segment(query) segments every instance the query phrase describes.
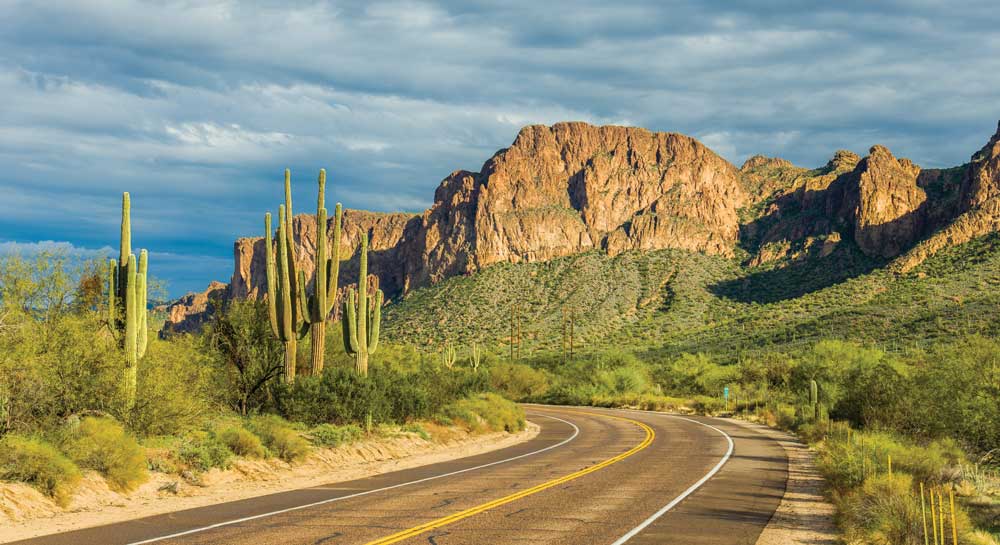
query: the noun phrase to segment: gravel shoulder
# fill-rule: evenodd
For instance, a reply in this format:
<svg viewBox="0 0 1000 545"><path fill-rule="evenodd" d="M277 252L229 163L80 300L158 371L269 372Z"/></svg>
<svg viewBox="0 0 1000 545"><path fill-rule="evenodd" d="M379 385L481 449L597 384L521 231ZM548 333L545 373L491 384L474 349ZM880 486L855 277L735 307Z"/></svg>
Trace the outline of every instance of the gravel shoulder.
<svg viewBox="0 0 1000 545"><path fill-rule="evenodd" d="M762 425L735 419L731 421L772 438L785 449L788 459L788 478L784 495L778 508L761 534L755 545L836 545L840 542L834 520L834 507L822 496L823 480L814 463L814 453L802 442L791 434Z"/></svg>

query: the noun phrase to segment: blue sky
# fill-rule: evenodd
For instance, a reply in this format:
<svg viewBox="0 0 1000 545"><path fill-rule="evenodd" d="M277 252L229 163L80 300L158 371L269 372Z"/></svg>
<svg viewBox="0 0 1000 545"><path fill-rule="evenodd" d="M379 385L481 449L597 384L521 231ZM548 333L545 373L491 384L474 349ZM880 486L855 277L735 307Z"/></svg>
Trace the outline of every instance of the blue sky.
<svg viewBox="0 0 1000 545"><path fill-rule="evenodd" d="M171 295L202 289L212 279L229 280L234 238L261 234L263 211L277 209L284 167L292 168L300 212L314 199L316 170L327 167L331 182L328 199L356 209L419 211L430 205L434 188L452 169L476 170L498 149L509 145L521 125L569 120L632 125L693 135L736 164L755 153L782 156L804 166L822 165L839 147L861 152L878 142L926 167L961 164L994 133L1000 113L1000 14L994 1L940 2L925 0L876 2L688 1L554 3L514 0L502 2L131 2L0 2L0 252L57 246L85 255L116 245L121 190L132 192L134 243L152 249L151 272L167 281Z"/></svg>

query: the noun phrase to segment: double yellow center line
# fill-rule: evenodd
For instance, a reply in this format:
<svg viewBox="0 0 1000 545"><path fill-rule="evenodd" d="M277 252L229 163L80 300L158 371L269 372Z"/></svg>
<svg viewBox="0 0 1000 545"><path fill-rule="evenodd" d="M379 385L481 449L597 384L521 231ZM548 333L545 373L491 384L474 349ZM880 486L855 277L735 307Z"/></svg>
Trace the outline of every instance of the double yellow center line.
<svg viewBox="0 0 1000 545"><path fill-rule="evenodd" d="M645 431L645 437L643 441L628 451L583 469L501 498L428 522L370 542L365 545L387 545L396 543L434 529L442 527L478 514L494 508L540 492L597 471L627 458L648 447L654 441L655 433L651 427L639 421L622 417L603 414L587 413L585 414L626 421L636 425Z"/></svg>

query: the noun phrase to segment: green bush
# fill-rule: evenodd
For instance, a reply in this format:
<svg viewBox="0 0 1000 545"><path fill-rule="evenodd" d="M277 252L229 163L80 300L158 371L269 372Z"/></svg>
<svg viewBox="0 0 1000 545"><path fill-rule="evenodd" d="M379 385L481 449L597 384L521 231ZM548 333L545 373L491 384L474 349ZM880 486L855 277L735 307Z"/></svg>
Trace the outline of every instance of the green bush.
<svg viewBox="0 0 1000 545"><path fill-rule="evenodd" d="M193 469L200 471L207 471L213 468L226 469L230 467L233 454L228 445L219 436L207 431L198 430L189 433L177 447L177 453L180 460Z"/></svg>
<svg viewBox="0 0 1000 545"><path fill-rule="evenodd" d="M39 439L13 435L8 435L0 439L0 479L29 483L54 499L58 504L65 506L81 477L80 472L76 465L53 446Z"/></svg>
<svg viewBox="0 0 1000 545"><path fill-rule="evenodd" d="M442 415L452 421L460 421L466 424L470 431L477 432L488 430L513 432L523 430L525 426L525 416L523 411L518 405L496 394L488 393L461 400L447 406L443 410Z"/></svg>
<svg viewBox="0 0 1000 545"><path fill-rule="evenodd" d="M415 422L406 424L401 427L401 431L408 433L413 433L417 435L422 439L426 441L431 441L432 437L428 431L420 424Z"/></svg>
<svg viewBox="0 0 1000 545"><path fill-rule="evenodd" d="M488 388L486 373L474 373L467 369L440 369L428 363L413 370L406 370L373 363L367 378L358 376L351 367L326 367L321 377L312 376L302 377L291 386L285 385L276 388L276 407L279 413L290 420L315 425L326 423L346 424L364 422L370 413L373 423L401 423L416 419L427 419L438 413L443 405L474 393L482 392Z"/></svg>
<svg viewBox="0 0 1000 545"><path fill-rule="evenodd" d="M287 462L293 462L302 458L310 452L310 444L289 422L276 415L263 415L255 417L250 420L250 429L260 438L271 454L275 455Z"/></svg>
<svg viewBox="0 0 1000 545"><path fill-rule="evenodd" d="M353 424L349 425L339 426L331 424L322 424L311 429L309 433L309 436L314 444L326 447L336 447L344 444L353 442L361 438L364 434L363 430L358 426Z"/></svg>
<svg viewBox="0 0 1000 545"><path fill-rule="evenodd" d="M230 424L222 427L215 432L219 440L235 455L250 458L262 458L266 456L266 450L261 441L257 436L240 425L236 424Z"/></svg>
<svg viewBox="0 0 1000 545"><path fill-rule="evenodd" d="M62 447L65 453L81 467L93 469L101 473L113 488L124 491L129 491L148 479L146 458L143 450L134 437L127 433L119 423L112 419L101 417L87 417L78 421L72 420L63 432L64 436Z"/></svg>
<svg viewBox="0 0 1000 545"><path fill-rule="evenodd" d="M490 385L492 389L510 399L521 401L537 399L544 395L549 390L549 382L546 374L527 365L501 362L490 366L488 370Z"/></svg>

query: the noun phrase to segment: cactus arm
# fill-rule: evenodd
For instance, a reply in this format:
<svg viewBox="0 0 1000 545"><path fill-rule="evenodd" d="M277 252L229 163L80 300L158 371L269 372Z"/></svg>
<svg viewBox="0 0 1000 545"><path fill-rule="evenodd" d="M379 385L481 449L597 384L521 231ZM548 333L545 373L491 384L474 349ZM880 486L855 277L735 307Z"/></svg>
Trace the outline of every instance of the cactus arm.
<svg viewBox="0 0 1000 545"><path fill-rule="evenodd" d="M329 307L327 303L328 289L328 279L329 265L327 257L327 238L326 234L327 212L325 208L320 208L317 212L317 234L315 266L315 275L313 303L305 314L315 322L326 321L329 316ZM306 291L303 285L302 292Z"/></svg>
<svg viewBox="0 0 1000 545"><path fill-rule="evenodd" d="M148 253L144 248L140 253L135 287L137 322L137 359L143 357L146 351L148 340L148 306L147 291Z"/></svg>
<svg viewBox="0 0 1000 545"><path fill-rule="evenodd" d="M118 254L118 262L123 268L128 266L128 259L132 252L132 201L127 191L122 194L122 220L121 243ZM124 283L124 279L119 278L120 286L119 293L123 293Z"/></svg>
<svg viewBox="0 0 1000 545"><path fill-rule="evenodd" d="M302 315L303 317L303 323L311 325L315 320L311 311L312 303L316 300L308 296L306 292L306 283L305 272L300 270L298 274L299 279L298 284L298 292L296 296L298 303L305 311Z"/></svg>
<svg viewBox="0 0 1000 545"><path fill-rule="evenodd" d="M381 315L381 310L383 299L383 292L377 289L373 297L374 306L371 310L370 321L370 327L368 333L368 352L373 353L377 350L379 339Z"/></svg>
<svg viewBox="0 0 1000 545"><path fill-rule="evenodd" d="M285 168L285 206L286 210L285 219L285 230L287 261L287 265L289 280L289 289L290 299L292 303L291 308L291 323L293 328L288 331L292 331L299 320L299 315L301 311L296 297L298 290L297 284L298 278L296 271L296 263L297 251L294 239L292 198L290 180L290 170Z"/></svg>
<svg viewBox="0 0 1000 545"><path fill-rule="evenodd" d="M328 275L327 297L328 307L326 311L327 316L335 303L338 288L339 280L340 250L342 233L342 225L343 213L341 204L337 203L335 209L335 220L333 240L333 253L328 263L329 270Z"/></svg>
<svg viewBox="0 0 1000 545"><path fill-rule="evenodd" d="M288 238L287 233L288 226L286 209L282 205L279 209L279 219L281 224L278 235L279 255L278 259L279 287L281 295L280 300L276 303L280 305L279 327L281 335L279 336L281 340L286 342L294 337L293 310L295 293L292 289L288 261L289 257L287 247Z"/></svg>
<svg viewBox="0 0 1000 545"><path fill-rule="evenodd" d="M118 262L114 259L109 260L108 283L108 312L109 324L111 324L112 328L115 328L117 319L117 309L116 288L118 283L117 279L118 269Z"/></svg>
<svg viewBox="0 0 1000 545"><path fill-rule="evenodd" d="M353 289L349 289L345 298L345 310L343 319L345 330L344 338L346 351L352 355L357 354L359 351L357 320L355 293Z"/></svg>
<svg viewBox="0 0 1000 545"><path fill-rule="evenodd" d="M360 267L358 283L357 312L357 340L361 343L358 347L361 354L368 354L367 346L368 334L367 336L368 306L367 279L367 248L368 242L367 233L363 233L361 237L360 262Z"/></svg>
<svg viewBox="0 0 1000 545"><path fill-rule="evenodd" d="M278 322L278 317L276 303L277 295L277 286L274 251L272 233L271 213L265 213L265 245L266 267L267 294L268 314L272 331L275 337L280 337Z"/></svg>

